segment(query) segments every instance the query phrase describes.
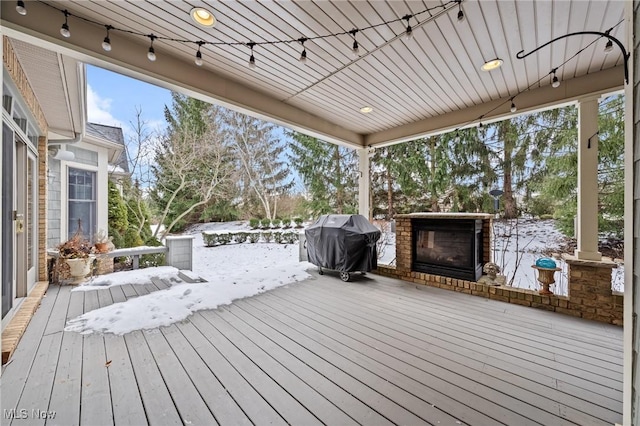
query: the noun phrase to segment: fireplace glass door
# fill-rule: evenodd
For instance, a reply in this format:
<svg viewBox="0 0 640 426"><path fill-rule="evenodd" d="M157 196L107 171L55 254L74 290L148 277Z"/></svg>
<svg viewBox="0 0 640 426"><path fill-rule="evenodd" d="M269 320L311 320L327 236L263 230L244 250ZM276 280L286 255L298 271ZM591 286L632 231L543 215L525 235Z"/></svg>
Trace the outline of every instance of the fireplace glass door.
<svg viewBox="0 0 640 426"><path fill-rule="evenodd" d="M475 235L468 231L442 230L419 230L417 235L416 254L416 262L424 262L437 265L453 267L463 267L467 268L472 266L474 258L472 251Z"/></svg>
<svg viewBox="0 0 640 426"><path fill-rule="evenodd" d="M443 218L445 219L420 219L412 221L413 239L413 270L454 278L476 281L482 275L482 220L455 220Z"/></svg>

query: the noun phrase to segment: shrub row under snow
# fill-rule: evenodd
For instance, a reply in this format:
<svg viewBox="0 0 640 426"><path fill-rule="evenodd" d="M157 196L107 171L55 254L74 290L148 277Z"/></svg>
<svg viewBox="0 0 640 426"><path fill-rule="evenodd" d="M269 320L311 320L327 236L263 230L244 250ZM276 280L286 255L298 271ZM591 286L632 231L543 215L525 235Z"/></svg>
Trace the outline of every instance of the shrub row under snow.
<svg viewBox="0 0 640 426"><path fill-rule="evenodd" d="M297 242L299 238L299 234L296 232L279 232L275 231L257 232L222 232L218 231L210 232L202 232L204 244L207 247L212 247L218 245L222 245L229 244L233 242L238 243L243 243L247 242L251 243L264 242L268 243L273 242L280 244L291 244Z"/></svg>

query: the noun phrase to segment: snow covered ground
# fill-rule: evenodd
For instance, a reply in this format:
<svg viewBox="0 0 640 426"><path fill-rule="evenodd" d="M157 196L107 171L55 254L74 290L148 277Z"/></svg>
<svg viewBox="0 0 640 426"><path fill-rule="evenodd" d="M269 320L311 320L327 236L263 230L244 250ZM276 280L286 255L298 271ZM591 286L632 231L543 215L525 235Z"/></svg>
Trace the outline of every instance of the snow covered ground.
<svg viewBox="0 0 640 426"><path fill-rule="evenodd" d="M72 291L86 291L124 284L142 285L149 283L152 276L159 276L172 283L172 287L92 311L69 321L65 330L84 333L101 332L121 335L135 330L150 329L168 325L185 319L194 312L205 309L213 309L221 305L230 304L233 300L250 296L284 285L301 281L311 276L305 271L313 265L307 262L298 262L298 244L254 243L232 244L214 247L204 247L201 231L240 230L249 229L242 223L216 224L196 227L189 232L194 234L194 250L193 273L208 281L204 283L192 284L184 283L178 276L178 270L171 267L151 268L133 271L124 271L97 277Z"/></svg>
<svg viewBox="0 0 640 426"><path fill-rule="evenodd" d="M151 329L172 324L185 319L194 312L205 309L213 309L221 305L230 304L233 300L251 296L284 285L301 281L310 277L307 269L314 267L309 262L298 262L298 244L255 243L231 244L205 248L201 233L205 231L213 232L250 230L246 222L205 223L193 227L186 232L194 235L194 248L193 275L206 279L206 283L190 284L183 282L175 268L163 267L121 272L95 277L72 291L88 291L124 284L143 285L151 282L151 277L161 277L173 285L169 288L95 310L69 321L65 330L86 333L97 332L123 334L136 330ZM494 261L502 267L508 282L513 276L513 287L539 289L532 266L544 249L557 247L563 236L556 230L552 221L533 221L521 220L516 227L497 223L495 228ZM385 231L380 251L380 264L395 264L395 234ZM564 269L556 275L555 294L567 294L567 276L566 265L561 259L556 258L559 267ZM614 271L614 290L623 291L623 269L622 265Z"/></svg>

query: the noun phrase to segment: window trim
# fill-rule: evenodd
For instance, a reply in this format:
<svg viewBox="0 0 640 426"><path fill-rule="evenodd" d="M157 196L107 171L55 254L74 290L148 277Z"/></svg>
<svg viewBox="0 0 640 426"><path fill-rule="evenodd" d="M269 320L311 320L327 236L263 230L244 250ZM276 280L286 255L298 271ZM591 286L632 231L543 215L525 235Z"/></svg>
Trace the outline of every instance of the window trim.
<svg viewBox="0 0 640 426"><path fill-rule="evenodd" d="M64 217L61 224L61 233L62 241L67 241L70 237L69 221L70 211L70 204L72 200L70 197L69 189L70 181L69 177L71 169L93 173L93 200L90 201L94 204L93 215L94 225L98 227L98 178L99 172L98 167L93 167L78 163L71 163L65 165L64 181L61 189L62 201L64 204ZM89 229L84 229L85 235L89 240L93 240L93 232Z"/></svg>

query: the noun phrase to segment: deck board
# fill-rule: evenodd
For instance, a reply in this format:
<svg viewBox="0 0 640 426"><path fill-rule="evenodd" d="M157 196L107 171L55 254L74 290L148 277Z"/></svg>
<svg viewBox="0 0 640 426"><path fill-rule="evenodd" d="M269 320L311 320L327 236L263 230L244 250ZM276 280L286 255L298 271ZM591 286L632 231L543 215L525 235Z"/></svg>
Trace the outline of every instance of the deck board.
<svg viewBox="0 0 640 426"><path fill-rule="evenodd" d="M205 313L197 313L192 316L191 321L225 357L238 372L260 392L261 396L290 424L300 424L309 425L320 424L319 420L298 401L275 381L231 342L214 326L204 317Z"/></svg>
<svg viewBox="0 0 640 426"><path fill-rule="evenodd" d="M557 354L569 355L578 349L568 350L564 344L560 347L555 346L552 339L545 344L540 343L536 344L547 352L546 359L539 358L517 346L511 341L517 337L508 338L501 335L501 329L478 324L458 325L462 320L451 316L441 319L441 312L423 309L419 313L404 305L397 305L397 312L387 312L394 302L373 302L371 309L385 310L386 320L398 318L410 328L402 328L397 331L410 332L413 322L417 327L418 332L430 332L432 336L438 337L442 327L447 327L449 333L441 338L452 340L458 338L453 343L457 345L463 345L467 342L473 343L470 347L497 359L508 362L515 357L519 360L528 361L525 365L535 372L541 368L545 371L551 369L558 372L558 377L589 389L593 386L594 381L602 385L595 390L610 397L619 398L612 389L620 387L622 376L621 361L604 363L597 357L592 357L591 362L582 369L574 367L581 364L573 358L570 365L557 362ZM326 296L339 304L342 299L332 294ZM594 370L598 371L602 374L593 374ZM599 367L606 364L606 368Z"/></svg>
<svg viewBox="0 0 640 426"><path fill-rule="evenodd" d="M155 330L148 332L143 332L145 338L156 363L182 421L187 424L197 424L215 425L217 422L181 364L162 333Z"/></svg>
<svg viewBox="0 0 640 426"><path fill-rule="evenodd" d="M139 392L143 403L149 424L156 425L178 425L182 424L180 417L156 363L153 355L147 344L144 336L141 331L135 331L124 336L133 367Z"/></svg>
<svg viewBox="0 0 640 426"><path fill-rule="evenodd" d="M250 420L241 409L228 391L223 387L218 379L203 360L198 355L193 348L190 341L185 338L176 325L164 328L162 332L167 341L170 345L187 373L212 413L219 424L235 424L239 426L248 426L252 424Z"/></svg>
<svg viewBox="0 0 640 426"><path fill-rule="evenodd" d="M277 359L257 342L252 341L232 326L241 321L225 313L225 309L213 312L205 312L203 316L212 321L222 334L267 374L282 387L286 389L297 389L293 397L315 415L323 424L357 425L357 423L315 389L315 383L309 384L291 371L295 362L294 358L289 358L279 363ZM217 320L222 317L223 321Z"/></svg>
<svg viewBox="0 0 640 426"><path fill-rule="evenodd" d="M305 282L289 285L209 311L201 311L176 324L156 330L132 332L124 336L64 332L65 322L84 313L169 287L164 281L146 285L127 285L75 292L71 286L50 286L0 380L2 391L1 409L51 410L57 413L46 425L141 424L220 424L225 425L284 424L458 424L491 425L564 424L597 425L622 422L622 328L371 275L356 278L348 284L330 275L315 275ZM45 420L31 417L19 420L3 419L3 424L45 424Z"/></svg>
<svg viewBox="0 0 640 426"><path fill-rule="evenodd" d="M372 410L355 396L342 388L330 378L323 375L320 368L316 369L307 357L296 356L297 350L288 348L296 344L272 327L267 326L260 320L244 310L223 308L215 312L227 318L231 316L237 318L242 321L234 321L233 325L253 342L275 358L308 384L312 385L322 396L342 410L353 419L357 419L366 425L390 425L391 422L378 413Z"/></svg>
<svg viewBox="0 0 640 426"><path fill-rule="evenodd" d="M315 309L313 306L298 298L289 300L292 309L301 309L305 312L319 314L321 322L328 327L343 330L342 333L353 338L358 338L360 342L403 361L408 365L415 366L440 378L458 386L462 390L453 390L451 396L457 396L470 405L474 400L478 407L485 407L493 413L497 412L485 403L482 399L499 400L505 405L532 420L541 420L546 423L555 422L549 414L558 415L562 412L564 417L582 424L585 420L583 413L565 405L560 405L555 399L547 397L546 392L536 393L496 378L483 372L483 364L474 359L452 360L449 352L437 353L417 338L405 337L401 340L391 337L392 334L400 335L400 333L385 333L386 327L382 324L371 324L352 313L358 313L358 306L340 307L338 302ZM417 377L424 373L410 371L405 374ZM434 384L434 380L426 376L422 382ZM464 393L471 390L475 394L464 399ZM326 315L322 320L322 313L333 313L334 315ZM360 351L365 352L367 347L361 347ZM313 301L318 301L317 297L311 296ZM594 423L593 419L589 418L589 422ZM425 351L430 355L426 358Z"/></svg>
<svg viewBox="0 0 640 426"><path fill-rule="evenodd" d="M0 402L3 409L22 409L18 406L18 402L23 392L25 384L31 373L33 364L45 330L59 291L59 287L54 286L48 288L46 296L42 300L41 304L22 337L9 363L4 367L0 381L2 396Z"/></svg>
<svg viewBox="0 0 640 426"><path fill-rule="evenodd" d="M59 332L42 336L34 362L17 405L21 409L27 409L29 414L34 410L46 412L48 408L56 370L57 366L61 343L63 333ZM35 416L29 415L26 418L14 420L11 424L25 425L45 425L45 419Z"/></svg>
<svg viewBox="0 0 640 426"><path fill-rule="evenodd" d="M141 425L147 423L147 419L141 397L136 384L136 379L126 343L124 337L120 336L108 335L104 339L107 362L109 362L108 372L111 391L111 399L114 421L115 425Z"/></svg>
<svg viewBox="0 0 640 426"><path fill-rule="evenodd" d="M62 341L51 397L48 406L48 410L56 413L55 419L49 422L51 424L72 426L80 424L80 413L83 355L83 336L76 333L64 333L62 337Z"/></svg>
<svg viewBox="0 0 640 426"><path fill-rule="evenodd" d="M535 424L531 420L519 414L519 410L511 411L493 402L491 398L486 399L464 388L473 384L468 380L462 385L452 383L442 378L443 373L438 375L426 370L428 367L422 364L419 359L413 359L413 364L403 362L397 357L402 357L401 351L390 349L384 340L370 340L364 335L357 336L349 328L349 324L337 322L327 318L323 315L310 311L310 306L300 301L298 306L288 303L286 298L279 300L275 300L278 295L274 293L269 296L271 306L278 306L282 313L287 313L294 321L306 325L311 329L342 345L341 352L347 352L360 355L400 373L394 379L393 383L400 387L407 388L411 380L417 382L431 391L442 396L436 406L448 412L452 411L461 404L466 405L477 412L473 417L477 417L480 413L492 418L496 421L514 424ZM518 404L520 409L526 408ZM384 353L384 349L391 353ZM423 391L417 395L424 395ZM464 377L456 376L464 380ZM484 389L485 393L490 390Z"/></svg>
<svg viewBox="0 0 640 426"><path fill-rule="evenodd" d="M243 377L219 351L217 347L190 321L187 323L180 323L176 325L183 335L191 344L198 355L210 369L214 371L216 376L223 386L253 424L287 425L284 420L273 407L264 400L256 388Z"/></svg>
<svg viewBox="0 0 640 426"><path fill-rule="evenodd" d="M356 382L347 379L343 385L349 387L351 392L394 423L401 424L413 424L422 422L426 419L433 419L436 423L440 418L447 419L451 416L440 409L447 404L446 400L429 388L374 360L335 341L294 318L288 317L288 309L275 306L263 297L259 301L252 298L245 301L286 326L285 328L264 317L266 321L277 326L285 334L291 336L310 352L329 362L328 368L337 368L348 374ZM480 424L495 424L494 420L474 411L465 414L465 410L463 406L457 414L459 419L464 419L466 415ZM321 364L316 364L320 368L327 368Z"/></svg>

